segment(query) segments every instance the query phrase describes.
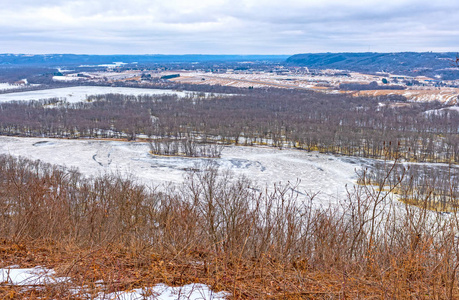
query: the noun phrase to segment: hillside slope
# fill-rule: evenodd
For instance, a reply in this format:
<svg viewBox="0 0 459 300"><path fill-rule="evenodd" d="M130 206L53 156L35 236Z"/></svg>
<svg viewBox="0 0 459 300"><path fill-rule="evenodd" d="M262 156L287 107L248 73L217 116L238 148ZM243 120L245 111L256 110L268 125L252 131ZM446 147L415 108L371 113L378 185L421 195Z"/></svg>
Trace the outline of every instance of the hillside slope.
<svg viewBox="0 0 459 300"><path fill-rule="evenodd" d="M325 69L338 69L369 73L382 72L386 72L394 74L400 74L416 76L420 75L432 77L439 75L443 79L459 79L459 68L455 68L452 59L455 59L457 53L440 53L426 52L422 53L412 52L388 53L369 53L333 53L297 54L288 58L286 62L290 65L306 66L310 68Z"/></svg>

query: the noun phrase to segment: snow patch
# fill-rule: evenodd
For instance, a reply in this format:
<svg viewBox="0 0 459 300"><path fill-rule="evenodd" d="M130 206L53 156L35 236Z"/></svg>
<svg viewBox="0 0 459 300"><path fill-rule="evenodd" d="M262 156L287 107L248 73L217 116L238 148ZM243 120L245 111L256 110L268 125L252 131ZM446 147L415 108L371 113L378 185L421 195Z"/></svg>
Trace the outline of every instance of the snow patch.
<svg viewBox="0 0 459 300"><path fill-rule="evenodd" d="M24 79L20 81L21 83L12 84L8 83L0 83L0 91L11 91L21 89L25 87L39 86L38 85L38 84L29 85L27 81L27 79Z"/></svg>
<svg viewBox="0 0 459 300"><path fill-rule="evenodd" d="M451 111L455 111L459 113L459 106L453 106L451 107L447 107L439 109L432 110L428 110L423 113L426 115L438 115L442 112Z"/></svg>
<svg viewBox="0 0 459 300"><path fill-rule="evenodd" d="M30 268L16 268L19 266L12 266L0 269L0 284L16 285L21 286L30 286L54 284L66 282L70 280L69 278L65 277L55 277L55 271L53 270L40 267Z"/></svg>
<svg viewBox="0 0 459 300"><path fill-rule="evenodd" d="M149 300L213 300L226 299L230 294L226 292L213 292L207 285L195 283L179 287L170 287L164 284L158 284L152 287L132 290L130 291L121 291L107 294L101 292L96 298L88 297L89 298L99 300ZM29 287L43 286L52 284L65 283L70 283L71 279L67 277L56 277L54 270L41 267L29 268L20 268L17 266L12 266L0 269L0 285L11 285ZM103 282L97 282L98 286L103 286ZM79 293L78 287L74 293Z"/></svg>
<svg viewBox="0 0 459 300"><path fill-rule="evenodd" d="M101 294L94 299L99 300L112 300L110 299L123 300L194 300L211 300L226 299L230 294L226 292L222 292L214 293L207 285L201 284L191 284L180 287L170 287L164 284L158 284L150 288L137 289L130 291L124 291L107 294Z"/></svg>
<svg viewBox="0 0 459 300"><path fill-rule="evenodd" d="M70 76L54 76L52 77L53 81L77 81L81 79L82 78Z"/></svg>

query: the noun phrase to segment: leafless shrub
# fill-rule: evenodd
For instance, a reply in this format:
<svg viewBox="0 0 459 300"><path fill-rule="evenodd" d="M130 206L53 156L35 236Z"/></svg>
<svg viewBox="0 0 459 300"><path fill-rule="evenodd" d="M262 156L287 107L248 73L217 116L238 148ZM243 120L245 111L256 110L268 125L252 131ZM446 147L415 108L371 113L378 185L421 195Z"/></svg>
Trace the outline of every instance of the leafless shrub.
<svg viewBox="0 0 459 300"><path fill-rule="evenodd" d="M77 172L37 162L0 155L0 253L5 263L50 264L62 275L72 277L72 282L81 289L94 292L103 289L107 292L151 285L160 282L179 285L195 281L206 283L219 290L224 289L231 292L234 298L321 298L365 297L400 298L407 297L453 299L459 295L457 272L459 261L458 240L459 218L456 211L445 214L431 212L425 207L411 206L395 201L391 192L368 185L356 186L338 206L325 208L315 205L314 196L305 197L294 192L295 186L280 184L262 191L246 178L237 178L220 170L210 162L191 171L183 187L160 192L137 185L131 180L110 176L87 179ZM380 183L383 187L390 181L394 166ZM59 295L65 288L50 290L47 295ZM398 183L391 182L392 190L404 182L401 177ZM98 280L104 280L103 288L93 284ZM17 290L19 297L26 295Z"/></svg>

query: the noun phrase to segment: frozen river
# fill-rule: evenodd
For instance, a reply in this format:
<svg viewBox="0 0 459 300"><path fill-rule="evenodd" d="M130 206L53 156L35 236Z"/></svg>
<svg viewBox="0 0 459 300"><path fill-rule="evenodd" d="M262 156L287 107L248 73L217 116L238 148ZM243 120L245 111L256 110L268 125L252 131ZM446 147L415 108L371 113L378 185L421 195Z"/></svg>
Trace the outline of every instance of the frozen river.
<svg viewBox="0 0 459 300"><path fill-rule="evenodd" d="M38 100L56 98L65 98L67 102L72 103L87 101L87 96L93 95L114 94L135 95L133 96L148 95L163 95L161 94L175 95L182 97L193 94L193 92L169 90L157 89L129 88L125 87L87 86L78 86L74 87L41 90L22 92L17 92L4 94L0 94L0 102L15 101L23 101Z"/></svg>
<svg viewBox="0 0 459 300"><path fill-rule="evenodd" d="M40 160L48 163L77 168L85 175L92 176L115 173L125 176L132 176L137 182L151 186L183 182L186 171L210 160L205 158L163 157L152 156L149 152L149 144L142 142L130 142L87 140L74 140L39 138L2 137L0 139L0 153ZM360 168L360 160L355 158L341 157L292 149L279 150L275 148L261 147L228 146L223 149L221 158L213 159L219 166L221 170L229 170L237 176L244 175L257 184L260 188L271 187L275 184L289 182L297 186L295 190L302 194L320 193L314 199L324 204L333 203L338 199L346 196L346 184L351 190L357 179L356 170Z"/></svg>

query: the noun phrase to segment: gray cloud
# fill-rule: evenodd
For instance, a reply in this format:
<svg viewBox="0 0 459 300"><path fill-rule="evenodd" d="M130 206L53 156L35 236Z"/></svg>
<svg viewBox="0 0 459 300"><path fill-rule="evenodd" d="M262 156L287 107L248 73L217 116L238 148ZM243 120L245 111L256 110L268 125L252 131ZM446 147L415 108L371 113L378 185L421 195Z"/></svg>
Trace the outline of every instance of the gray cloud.
<svg viewBox="0 0 459 300"><path fill-rule="evenodd" d="M3 7L0 11L0 53L10 52L17 53L93 53L97 54L122 53L205 53L228 54L267 53L288 54L302 52L370 51L459 51L459 28L456 23L459 18L459 1L398 0L383 1L367 0L342 1L338 0L234 0L209 0L193 1L185 0L163 1L133 0L129 1L111 0L80 0L60 1L50 0L34 1L30 0L20 1L2 0Z"/></svg>

